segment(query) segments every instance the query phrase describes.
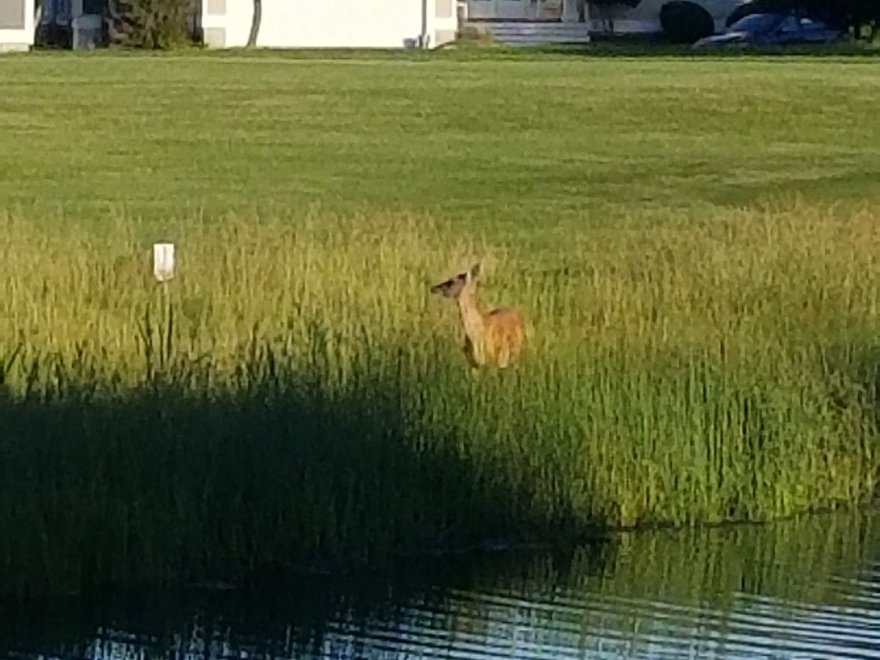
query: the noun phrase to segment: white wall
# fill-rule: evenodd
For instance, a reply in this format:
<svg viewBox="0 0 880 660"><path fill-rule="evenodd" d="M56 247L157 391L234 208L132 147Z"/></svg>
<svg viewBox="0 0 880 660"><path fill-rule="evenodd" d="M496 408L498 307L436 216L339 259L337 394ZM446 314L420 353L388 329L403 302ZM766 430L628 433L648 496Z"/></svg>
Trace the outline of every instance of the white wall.
<svg viewBox="0 0 880 660"><path fill-rule="evenodd" d="M34 16L34 0L24 0L25 20L25 24L24 29L0 29L0 51L5 50L27 50L33 46L35 33ZM22 0L12 0L12 2L18 3ZM11 0L0 0L0 2L8 2Z"/></svg>
<svg viewBox="0 0 880 660"><path fill-rule="evenodd" d="M408 40L418 40L422 32L422 0L262 0L262 20L257 45L261 47L290 48L356 47L361 48L402 48ZM202 26L205 31L205 40L208 46L242 47L246 45L252 19L253 0L202 0ZM457 27L455 0L424 0L427 4L427 32L429 45L435 47L438 35L443 41L452 38Z"/></svg>

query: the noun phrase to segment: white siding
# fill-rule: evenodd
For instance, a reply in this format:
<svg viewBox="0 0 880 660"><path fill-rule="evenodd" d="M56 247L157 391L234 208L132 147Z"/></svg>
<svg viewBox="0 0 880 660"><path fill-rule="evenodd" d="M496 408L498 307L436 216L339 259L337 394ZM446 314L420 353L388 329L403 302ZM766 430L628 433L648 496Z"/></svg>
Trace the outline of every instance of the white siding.
<svg viewBox="0 0 880 660"><path fill-rule="evenodd" d="M325 47L400 48L410 41L418 42L423 29L422 0L262 0L262 19L257 46L273 48L321 48ZM251 25L253 4L251 0L203 0L202 24L209 46L241 47L246 45ZM457 25L455 2L451 3L451 13L446 0L426 0L426 31L429 45L434 47L437 34L447 39L454 35Z"/></svg>
<svg viewBox="0 0 880 660"><path fill-rule="evenodd" d="M18 6L23 6L24 12L24 24L23 28L17 29L0 29L0 51L9 50L26 50L33 46L35 30L34 21L34 0L0 0L2 2L7 5L6 10L14 9Z"/></svg>

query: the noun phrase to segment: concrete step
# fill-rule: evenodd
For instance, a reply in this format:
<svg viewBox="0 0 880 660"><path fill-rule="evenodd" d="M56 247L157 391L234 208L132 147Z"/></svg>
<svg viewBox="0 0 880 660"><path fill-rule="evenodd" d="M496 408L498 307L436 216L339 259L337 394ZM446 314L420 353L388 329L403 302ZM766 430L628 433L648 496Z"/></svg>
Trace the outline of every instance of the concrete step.
<svg viewBox="0 0 880 660"><path fill-rule="evenodd" d="M581 43L588 43L590 39L588 25L583 23L541 22L532 22L470 21L467 26L479 32L491 34L494 39L503 44L510 45L574 44Z"/></svg>

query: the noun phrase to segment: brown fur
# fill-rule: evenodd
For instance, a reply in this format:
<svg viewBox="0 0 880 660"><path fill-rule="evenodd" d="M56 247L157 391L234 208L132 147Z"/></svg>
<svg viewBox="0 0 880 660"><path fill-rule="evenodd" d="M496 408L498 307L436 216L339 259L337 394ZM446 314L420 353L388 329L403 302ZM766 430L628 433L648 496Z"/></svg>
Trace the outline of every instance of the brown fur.
<svg viewBox="0 0 880 660"><path fill-rule="evenodd" d="M518 311L508 307L498 307L486 313L481 311L476 289L476 281L480 271L480 265L476 264L471 269L435 286L431 287L431 292L456 300L465 337L464 350L473 367L495 365L502 369L517 361L526 344L525 324L521 315Z"/></svg>

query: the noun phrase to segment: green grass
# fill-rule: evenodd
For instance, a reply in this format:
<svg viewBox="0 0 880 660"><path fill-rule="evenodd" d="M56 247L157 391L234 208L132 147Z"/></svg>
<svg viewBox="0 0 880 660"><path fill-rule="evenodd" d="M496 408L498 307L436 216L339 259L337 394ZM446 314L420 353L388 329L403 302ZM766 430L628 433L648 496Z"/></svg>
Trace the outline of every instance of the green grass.
<svg viewBox="0 0 880 660"><path fill-rule="evenodd" d="M870 114L878 76L873 66L835 61L608 61L550 54L512 61L470 54L328 61L281 56L17 57L0 61L6 93L0 99L0 205L0 319L0 457L0 546L0 585L14 594L79 590L107 581L125 584L236 576L269 564L382 565L394 556L498 539L559 538L610 526L759 520L867 502L875 494L880 464L875 406L880 330L876 304L880 283L880 127ZM531 341L525 361L511 373L469 374L450 304L428 295L428 286L477 260L486 265L485 298L521 307L529 320ZM178 244L182 271L164 294L149 278L149 244L168 237Z"/></svg>
<svg viewBox="0 0 880 660"><path fill-rule="evenodd" d="M319 207L332 211L408 209L479 222L474 232L509 224L544 240L547 229L567 228L606 218L612 225L636 210L753 204L796 192L818 202L872 199L880 192L880 149L871 108L879 77L873 64L809 61L608 61L559 56L533 61L423 59L324 61L261 57L44 57L0 60L5 90L0 106L5 156L0 171L0 198L7 205L19 203L91 220L103 215L109 204L128 205L133 214L171 224L199 209L210 216L236 210Z"/></svg>

